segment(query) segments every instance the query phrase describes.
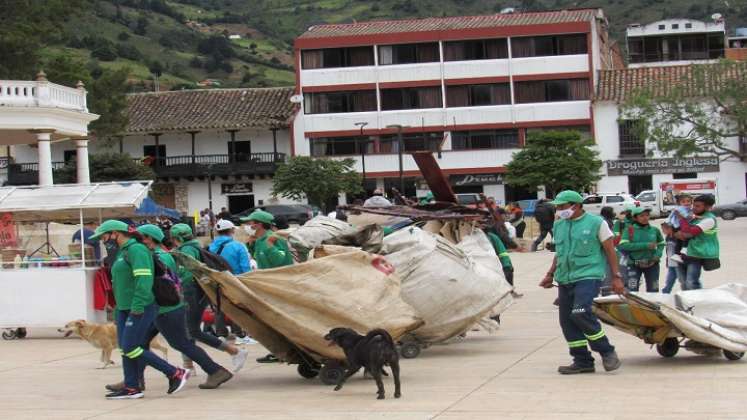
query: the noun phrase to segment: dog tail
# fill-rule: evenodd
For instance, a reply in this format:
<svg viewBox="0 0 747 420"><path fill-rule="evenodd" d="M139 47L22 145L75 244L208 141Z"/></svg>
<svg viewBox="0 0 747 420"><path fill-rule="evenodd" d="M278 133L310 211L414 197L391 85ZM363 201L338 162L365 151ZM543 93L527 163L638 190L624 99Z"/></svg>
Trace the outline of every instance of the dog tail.
<svg viewBox="0 0 747 420"><path fill-rule="evenodd" d="M394 340L391 336L386 330L382 329L373 329L364 337L368 340L374 340L378 338L382 339L389 345L393 347L395 346Z"/></svg>

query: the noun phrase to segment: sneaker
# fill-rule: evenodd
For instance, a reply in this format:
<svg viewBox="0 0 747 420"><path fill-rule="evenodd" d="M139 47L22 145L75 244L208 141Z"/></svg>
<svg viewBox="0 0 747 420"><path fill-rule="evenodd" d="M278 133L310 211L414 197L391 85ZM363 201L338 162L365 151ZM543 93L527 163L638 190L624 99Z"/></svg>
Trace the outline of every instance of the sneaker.
<svg viewBox="0 0 747 420"><path fill-rule="evenodd" d="M141 390L134 388L127 388L125 387L120 390L112 392L106 395L106 399L114 400L127 399L138 399L143 398L144 394Z"/></svg>
<svg viewBox="0 0 747 420"><path fill-rule="evenodd" d="M192 378L198 376L198 370L197 372L196 368L193 367L191 368L183 368L189 373L189 377Z"/></svg>
<svg viewBox="0 0 747 420"><path fill-rule="evenodd" d="M256 359L256 362L261 363L275 363L279 362L279 359L272 354L269 354L261 358Z"/></svg>
<svg viewBox="0 0 747 420"><path fill-rule="evenodd" d="M109 391L114 392L120 391L126 388L124 381L118 383L105 385L105 389ZM146 390L144 381L141 380L140 384L140 390L142 391Z"/></svg>
<svg viewBox="0 0 747 420"><path fill-rule="evenodd" d="M517 292L515 290L511 292L512 297L518 299L523 297L524 295L524 294Z"/></svg>
<svg viewBox="0 0 747 420"><path fill-rule="evenodd" d="M186 384L189 377L189 371L179 368L173 376L168 378L169 384L167 394L171 394L179 392Z"/></svg>
<svg viewBox="0 0 747 420"><path fill-rule="evenodd" d="M589 366L583 366L577 365L574 361L571 365L558 367L558 372L563 375L579 374L586 373L595 373L595 368L593 365Z"/></svg>
<svg viewBox="0 0 747 420"><path fill-rule="evenodd" d="M613 350L612 352L605 354L607 355L602 355L603 364L605 371L613 371L617 369L621 366L621 362L616 352Z"/></svg>
<svg viewBox="0 0 747 420"><path fill-rule="evenodd" d="M248 351L244 349L240 349L237 354L231 356L231 359L233 367L233 371L236 372L240 371L243 367L248 357Z"/></svg>
<svg viewBox="0 0 747 420"><path fill-rule="evenodd" d="M217 388L226 381L230 380L234 376L227 370L223 368L214 373L208 376L206 381L198 386L201 389L213 389Z"/></svg>

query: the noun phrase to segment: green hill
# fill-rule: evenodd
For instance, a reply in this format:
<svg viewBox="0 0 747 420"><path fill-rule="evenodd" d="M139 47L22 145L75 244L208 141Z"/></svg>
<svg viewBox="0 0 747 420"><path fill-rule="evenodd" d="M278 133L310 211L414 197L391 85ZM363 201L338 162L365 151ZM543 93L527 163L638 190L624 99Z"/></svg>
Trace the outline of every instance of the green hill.
<svg viewBox="0 0 747 420"><path fill-rule="evenodd" d="M153 74L160 73L161 90L196 86L197 82L213 79L208 84L225 87L243 87L289 85L294 83L292 44L294 38L313 24L350 22L377 19L484 14L495 13L506 7L513 7L519 10L540 10L573 7L603 7L610 21L612 35L619 40L623 39L625 27L631 23L646 23L665 18L683 17L706 20L714 13L720 13L726 18L728 27L747 26L747 6L745 2L730 0L535 0L509 1L465 0L157 0L113 0L109 1L93 1L86 12L68 19L60 41L44 51L48 57L64 54L80 57L94 67L109 68L130 67L134 90L152 90Z"/></svg>

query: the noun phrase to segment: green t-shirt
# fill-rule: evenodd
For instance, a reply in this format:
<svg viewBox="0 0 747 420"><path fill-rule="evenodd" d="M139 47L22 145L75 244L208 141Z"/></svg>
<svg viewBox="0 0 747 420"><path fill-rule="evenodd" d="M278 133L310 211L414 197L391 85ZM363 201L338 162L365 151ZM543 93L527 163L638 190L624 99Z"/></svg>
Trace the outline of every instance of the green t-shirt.
<svg viewBox="0 0 747 420"><path fill-rule="evenodd" d="M505 246L498 235L488 231L487 235L501 263L503 268L512 268L512 263L508 252Z"/></svg>
<svg viewBox="0 0 747 420"><path fill-rule="evenodd" d="M621 241L619 242L618 247L621 251L625 251L629 256L631 261L640 261L657 259L661 258L666 242L660 230L655 227L650 225L642 226L637 223L633 223L622 231ZM653 249L648 248L650 243L656 243L657 247ZM630 237L631 232L634 235Z"/></svg>
<svg viewBox="0 0 747 420"><path fill-rule="evenodd" d="M182 244L177 250L199 261L201 261L199 248L201 248L201 244L197 239L193 239ZM185 267L181 265L178 268L177 273L182 281L182 285L185 290L194 286L194 275Z"/></svg>
<svg viewBox="0 0 747 420"><path fill-rule="evenodd" d="M178 274L177 265L174 259L171 254L159 247L155 249L155 253L159 258L162 263L169 269L173 271L173 272ZM175 310L184 306L184 302L180 301L177 305L169 306L163 306L159 308L159 314L167 313Z"/></svg>
<svg viewBox="0 0 747 420"><path fill-rule="evenodd" d="M136 313L142 313L145 307L154 303L155 299L152 292L153 280L153 261L151 252L147 247L134 239L130 239L119 249L111 269L113 289L117 310L129 310Z"/></svg>
<svg viewBox="0 0 747 420"><path fill-rule="evenodd" d="M262 237L257 239L254 243L247 245L252 258L256 260L258 269L263 269L274 268L293 264L293 259L288 247L287 241L277 235L274 245L270 245L267 241L270 236L275 234L268 231Z"/></svg>

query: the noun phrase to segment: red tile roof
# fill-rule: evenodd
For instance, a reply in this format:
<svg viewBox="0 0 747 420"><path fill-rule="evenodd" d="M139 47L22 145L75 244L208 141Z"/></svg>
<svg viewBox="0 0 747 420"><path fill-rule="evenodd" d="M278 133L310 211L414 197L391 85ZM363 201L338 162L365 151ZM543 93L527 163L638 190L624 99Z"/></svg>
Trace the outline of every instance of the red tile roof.
<svg viewBox="0 0 747 420"><path fill-rule="evenodd" d="M129 122L125 132L130 134L149 132L178 131L210 129L229 129L287 127L296 107L289 100L294 93L294 88L290 87L275 88L185 90L181 91L142 93L127 95Z"/></svg>
<svg viewBox="0 0 747 420"><path fill-rule="evenodd" d="M697 88L694 82L693 69L698 68L708 69L721 64L694 64L692 65L645 67L611 70L601 70L596 94L594 100L601 101L625 102L636 92L642 90L650 90L653 95L665 95L671 92L671 87L685 88L685 91L677 91L689 97L695 97L707 95L707 89L718 83L717 79L708 79L709 85L706 90ZM729 67L727 71L722 73L727 77L732 78L747 79L747 63L742 62Z"/></svg>
<svg viewBox="0 0 747 420"><path fill-rule="evenodd" d="M443 31L448 30L488 28L498 27L566 23L592 21L597 15L601 16L601 9L571 9L565 10L488 15L397 20L359 22L350 24L329 24L312 26L303 34L298 39L305 39L322 38L344 36L355 36L417 32Z"/></svg>

